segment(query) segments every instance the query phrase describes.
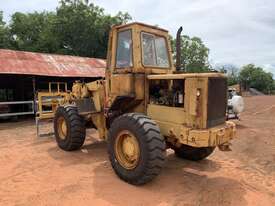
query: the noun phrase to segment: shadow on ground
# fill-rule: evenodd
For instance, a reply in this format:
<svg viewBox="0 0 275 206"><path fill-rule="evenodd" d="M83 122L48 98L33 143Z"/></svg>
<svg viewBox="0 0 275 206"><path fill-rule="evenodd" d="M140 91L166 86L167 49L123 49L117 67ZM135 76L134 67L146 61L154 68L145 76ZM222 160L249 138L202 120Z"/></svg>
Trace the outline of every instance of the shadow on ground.
<svg viewBox="0 0 275 206"><path fill-rule="evenodd" d="M191 206L192 205L215 206L240 205L245 205L247 204L244 198L246 192L241 183L233 179L222 177L212 177L205 174L205 171L209 173L219 171L221 165L217 162L213 160L205 160L198 162L193 162L179 159L174 156L174 154L170 154L167 158L167 162L160 175L153 181L143 186L133 186L126 183L119 179L112 170L112 169L109 163L104 162L100 164L94 170L95 174L94 183L96 198L102 199L108 202L112 205L133 205L133 201L137 205L155 205L162 204Z"/></svg>
<svg viewBox="0 0 275 206"><path fill-rule="evenodd" d="M70 167L71 165L84 164L93 164L96 162L107 160L107 158L106 143L102 141L98 141L91 144L84 145L80 150L67 152L62 150L56 145L52 146L48 150L49 155L55 160L59 162L62 167Z"/></svg>

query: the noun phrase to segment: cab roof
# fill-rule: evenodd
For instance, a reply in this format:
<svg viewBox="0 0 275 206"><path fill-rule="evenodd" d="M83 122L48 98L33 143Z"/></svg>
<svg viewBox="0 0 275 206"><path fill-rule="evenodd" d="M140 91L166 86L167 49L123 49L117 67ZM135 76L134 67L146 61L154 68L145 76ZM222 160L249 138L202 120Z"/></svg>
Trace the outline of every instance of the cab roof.
<svg viewBox="0 0 275 206"><path fill-rule="evenodd" d="M151 28L154 29L160 30L168 33L168 30L161 28L160 27L147 24L139 22L133 22L131 23L119 25L115 25L114 28L118 29L130 26L137 25L138 25Z"/></svg>

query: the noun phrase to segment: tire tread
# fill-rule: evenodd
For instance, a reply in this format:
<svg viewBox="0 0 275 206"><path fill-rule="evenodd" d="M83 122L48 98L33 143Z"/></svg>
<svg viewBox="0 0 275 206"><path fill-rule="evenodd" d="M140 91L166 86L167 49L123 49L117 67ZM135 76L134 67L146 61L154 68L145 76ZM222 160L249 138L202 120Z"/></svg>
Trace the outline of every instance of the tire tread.
<svg viewBox="0 0 275 206"><path fill-rule="evenodd" d="M54 119L55 127L54 125L56 139L59 147L64 150L67 151L71 151L79 149L84 143L86 134L86 130L85 126L84 121L80 115L79 115L76 107L71 106L68 106L64 107L59 107L55 115L55 121ZM57 125L57 119L60 115L64 116L67 122L67 126L69 126L70 135L69 133L66 141L61 141L58 135Z"/></svg>
<svg viewBox="0 0 275 206"><path fill-rule="evenodd" d="M109 133L109 139L113 137L115 128L119 127L120 123L124 121L128 121L132 123L137 130L137 133L143 138L145 138L145 142L147 146L147 152L148 158L145 166L142 172L138 177L131 179L122 172L117 169L116 164L117 164L111 157L113 156L110 153L112 150L112 148L109 148L109 155L112 165L115 171L120 178L130 183L135 185L139 185L144 184L150 181L157 176L160 172L164 164L165 160L165 151L166 147L164 138L162 137L159 129L156 123L146 116L142 114L132 113L126 113L115 119L110 128ZM110 140L107 141L110 142Z"/></svg>

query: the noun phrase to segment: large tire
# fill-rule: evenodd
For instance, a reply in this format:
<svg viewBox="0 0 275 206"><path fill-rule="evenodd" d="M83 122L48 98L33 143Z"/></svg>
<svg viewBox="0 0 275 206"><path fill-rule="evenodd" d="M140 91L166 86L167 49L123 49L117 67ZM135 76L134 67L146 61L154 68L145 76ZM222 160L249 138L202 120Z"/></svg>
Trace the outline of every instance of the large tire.
<svg viewBox="0 0 275 206"><path fill-rule="evenodd" d="M57 143L60 148L66 151L71 151L79 149L84 143L86 134L86 131L84 122L83 118L79 115L76 107L70 106L66 106L68 107L58 107L58 108L55 114L54 121L54 130ZM65 132L62 131L62 125L60 128L61 120L65 125Z"/></svg>
<svg viewBox="0 0 275 206"><path fill-rule="evenodd" d="M165 161L166 151L166 145L163 137L161 136L159 128L156 123L144 115L135 113L127 113L117 118L113 121L109 130L108 139L108 151L111 164L114 170L119 177L123 180L131 184L137 185L141 185L146 183L150 181L159 174L162 168ZM118 151L119 145L118 147L121 138L120 134L122 133L132 134L131 138L137 139L138 149L134 150L137 155L132 166L127 167L126 163L121 163L122 161Z"/></svg>
<svg viewBox="0 0 275 206"><path fill-rule="evenodd" d="M215 148L216 147L205 147L197 148L186 145L181 145L181 147L177 148L173 148L175 152L176 156L180 157L181 158L189 160L196 161L202 160L206 158L211 154L212 154Z"/></svg>

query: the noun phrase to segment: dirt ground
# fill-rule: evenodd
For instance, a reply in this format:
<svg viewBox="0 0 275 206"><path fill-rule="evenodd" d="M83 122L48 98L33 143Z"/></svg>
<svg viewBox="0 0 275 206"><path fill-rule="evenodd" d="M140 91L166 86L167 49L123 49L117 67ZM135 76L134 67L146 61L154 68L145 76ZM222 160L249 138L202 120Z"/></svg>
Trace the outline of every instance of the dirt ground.
<svg viewBox="0 0 275 206"><path fill-rule="evenodd" d="M147 185L136 187L123 182L114 174L108 160L106 152L106 144L97 140L95 131L91 130L82 150L74 152L64 152L58 148L52 138L36 138L35 122L31 121L12 123L0 123L0 205L59 205L113 205L117 206L130 205L142 205L147 206L156 205L191 206L195 205L210 206L216 206L232 205L236 206L253 205L267 206L275 205L275 97L266 96L245 98L246 110L241 116L241 120L238 124L238 138L233 141L232 152L222 152L217 150L207 159L200 162L191 162L176 158L173 153L169 150L166 164L160 176Z"/></svg>

